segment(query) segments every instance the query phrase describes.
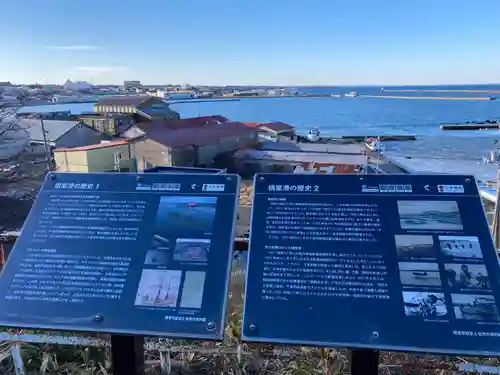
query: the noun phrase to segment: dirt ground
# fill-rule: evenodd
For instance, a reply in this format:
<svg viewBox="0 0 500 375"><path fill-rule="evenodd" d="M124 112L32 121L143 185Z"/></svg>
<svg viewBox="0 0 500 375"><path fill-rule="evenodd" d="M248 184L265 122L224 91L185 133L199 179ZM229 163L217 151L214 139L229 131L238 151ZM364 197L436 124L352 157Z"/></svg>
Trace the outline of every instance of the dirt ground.
<svg viewBox="0 0 500 375"><path fill-rule="evenodd" d="M45 177L47 167L44 161L44 155L25 152L12 160L6 161L0 163L0 195L4 196L23 197L27 195L35 197Z"/></svg>
<svg viewBox="0 0 500 375"><path fill-rule="evenodd" d="M238 217L236 227L236 236L241 237L249 233L251 210L252 199L253 189L253 182L250 180L243 180L240 184L239 202L238 213Z"/></svg>

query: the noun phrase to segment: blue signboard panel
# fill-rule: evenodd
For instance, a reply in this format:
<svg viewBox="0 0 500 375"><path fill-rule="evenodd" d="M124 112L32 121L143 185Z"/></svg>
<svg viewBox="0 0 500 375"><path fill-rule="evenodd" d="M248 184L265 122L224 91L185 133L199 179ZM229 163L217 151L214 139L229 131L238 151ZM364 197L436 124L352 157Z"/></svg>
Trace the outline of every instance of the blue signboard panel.
<svg viewBox="0 0 500 375"><path fill-rule="evenodd" d="M0 278L0 326L149 335L185 338L220 339L223 334L238 192L239 177L234 175L100 173L57 173L48 176L30 213Z"/></svg>
<svg viewBox="0 0 500 375"><path fill-rule="evenodd" d="M500 268L474 177L447 175L336 175L262 174L256 176L254 194L242 335L243 340L320 346L484 355L500 354Z"/></svg>

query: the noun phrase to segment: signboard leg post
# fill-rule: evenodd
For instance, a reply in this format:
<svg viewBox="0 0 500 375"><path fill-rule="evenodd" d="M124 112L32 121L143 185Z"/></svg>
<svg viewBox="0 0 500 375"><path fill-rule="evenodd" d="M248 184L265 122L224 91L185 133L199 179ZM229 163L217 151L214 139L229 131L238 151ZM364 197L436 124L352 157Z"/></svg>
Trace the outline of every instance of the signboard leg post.
<svg viewBox="0 0 500 375"><path fill-rule="evenodd" d="M378 375L379 359L379 352L375 350L367 349L362 349L358 350L351 350L349 358L349 375Z"/></svg>
<svg viewBox="0 0 500 375"><path fill-rule="evenodd" d="M144 375L144 338L142 337L123 335L111 335L111 348L113 372L114 375Z"/></svg>

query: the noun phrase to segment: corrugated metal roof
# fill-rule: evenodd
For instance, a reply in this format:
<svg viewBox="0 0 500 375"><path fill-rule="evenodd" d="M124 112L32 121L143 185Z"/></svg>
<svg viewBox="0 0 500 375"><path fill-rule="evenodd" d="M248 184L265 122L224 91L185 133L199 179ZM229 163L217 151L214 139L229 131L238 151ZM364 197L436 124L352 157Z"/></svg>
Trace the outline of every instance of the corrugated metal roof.
<svg viewBox="0 0 500 375"><path fill-rule="evenodd" d="M260 122L241 122L244 124L250 127L256 128L261 125L263 124Z"/></svg>
<svg viewBox="0 0 500 375"><path fill-rule="evenodd" d="M127 144L131 141L129 140L118 140L114 141L105 141L99 144L95 144L78 147L68 148L59 148L54 150L54 152L64 152L81 151L85 151L110 147Z"/></svg>
<svg viewBox="0 0 500 375"><path fill-rule="evenodd" d="M175 120L169 120L164 123L169 128L173 129L192 128L201 128L207 126L211 126L226 122L230 122L229 119L219 115L212 116L205 116Z"/></svg>
<svg viewBox="0 0 500 375"><path fill-rule="evenodd" d="M125 95L121 96L107 96L101 99L96 105L114 105L129 106L136 107L153 98L152 97L143 95Z"/></svg>
<svg viewBox="0 0 500 375"><path fill-rule="evenodd" d="M272 130L277 132L293 130L294 128L293 126L286 123L279 121L275 121L277 122L271 122L263 123L258 127L264 127Z"/></svg>
<svg viewBox="0 0 500 375"><path fill-rule="evenodd" d="M496 181L498 166L495 164L483 164L473 160L449 159L414 157L409 158L394 152L386 152L383 154L395 164L406 170L410 173L452 174L473 175L479 180L488 181Z"/></svg>
<svg viewBox="0 0 500 375"><path fill-rule="evenodd" d="M48 142L54 142L74 127L79 124L79 121L72 121L50 120L43 120L44 126L46 133L46 137ZM43 138L41 123L40 119L19 119L19 126L27 131L29 135L31 141L35 141L42 142Z"/></svg>
<svg viewBox="0 0 500 375"><path fill-rule="evenodd" d="M305 163L304 162L310 163L314 162L323 163L346 164L355 165L367 165L367 157L364 155L353 155L333 154L317 153L295 152L269 151L252 150L248 149L249 150L241 150L236 152L234 156L236 158L242 159L265 160L283 162Z"/></svg>
<svg viewBox="0 0 500 375"><path fill-rule="evenodd" d="M364 154L364 147L359 144L322 144L306 143L284 142L265 142L261 144L261 150L282 151L313 152L325 153L348 154Z"/></svg>
<svg viewBox="0 0 500 375"><path fill-rule="evenodd" d="M281 131L285 131L292 130L295 128L293 126L283 122L278 121L276 122L241 122L244 124L250 127L254 128L265 127L272 130L277 132Z"/></svg>
<svg viewBox="0 0 500 375"><path fill-rule="evenodd" d="M247 135L258 132L238 122L224 122L207 127L197 128L185 128L173 130L165 126L165 122L144 122L136 124L136 127L143 131L148 138L170 148L179 148L187 146L201 146L208 145L220 142L223 139Z"/></svg>

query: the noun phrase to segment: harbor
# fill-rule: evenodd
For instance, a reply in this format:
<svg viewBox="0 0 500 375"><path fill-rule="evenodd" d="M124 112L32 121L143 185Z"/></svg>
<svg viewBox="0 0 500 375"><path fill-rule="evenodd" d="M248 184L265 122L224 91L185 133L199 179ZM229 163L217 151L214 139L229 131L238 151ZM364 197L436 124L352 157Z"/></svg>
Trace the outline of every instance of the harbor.
<svg viewBox="0 0 500 375"><path fill-rule="evenodd" d="M493 223L493 203L487 197L496 193L494 181L497 163L480 163L481 159L475 154L480 150L484 154L495 146L485 130L479 138L486 146L478 146L473 137L455 136L453 132L444 132L450 136L440 137L440 124L434 119L427 129L413 126L376 127L373 113L370 122L359 116L360 124L349 119L349 126L344 126L338 120L336 132L312 119L299 124L278 118L285 118L303 99L247 101L243 98L208 101L189 99L182 103L141 95L126 95L103 98L80 111L66 110L59 105L50 105L56 112L45 111L37 112L36 107L26 107L26 111L18 111L19 130L24 136L17 145L32 158L13 156L1 165L4 180L2 185L3 203L11 208L3 220L4 255L7 256L27 214L25 206L30 204L48 169L60 172L126 172L167 173L171 172L216 174L229 172L241 175L235 237L235 250L245 250L248 245L253 199L253 175L262 172L286 172L296 174L410 174L419 173L440 174L469 173L490 184L488 191L482 192L489 221ZM285 109L280 115L269 114L267 121L259 121L255 116L242 114L232 119L229 109L221 113L212 109L221 106L244 108L249 101L265 107L273 102L273 108L283 105ZM236 251L230 289L233 296L241 295L245 270L244 257ZM364 101L349 97L339 101L319 96L309 101L319 103L340 103L347 108L360 105ZM232 297L229 309L241 309L241 298ZM39 336L21 336L25 340L48 340ZM449 121L467 120L465 115L455 115ZM457 150L474 150L471 155L460 155ZM77 335L74 342L84 342ZM188 115L190 107L194 115ZM56 334L53 339L61 340Z"/></svg>

